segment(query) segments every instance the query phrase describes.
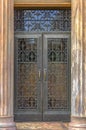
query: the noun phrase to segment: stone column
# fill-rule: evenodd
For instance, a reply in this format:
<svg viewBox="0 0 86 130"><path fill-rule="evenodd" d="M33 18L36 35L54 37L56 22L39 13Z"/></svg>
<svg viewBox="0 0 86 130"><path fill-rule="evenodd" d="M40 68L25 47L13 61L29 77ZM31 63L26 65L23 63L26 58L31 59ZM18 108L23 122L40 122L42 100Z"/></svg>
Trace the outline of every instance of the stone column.
<svg viewBox="0 0 86 130"><path fill-rule="evenodd" d="M69 125L69 130L86 130L86 0L72 0L72 33L71 40L72 38L71 49L71 123Z"/></svg>
<svg viewBox="0 0 86 130"><path fill-rule="evenodd" d="M0 130L16 130L15 124L13 120L14 119L13 114L13 92L14 88L13 87L14 85L13 81L14 77L14 72L13 74L14 68L14 54L13 31L14 30L13 27L13 13L14 7L13 9L14 5L13 0L0 0Z"/></svg>

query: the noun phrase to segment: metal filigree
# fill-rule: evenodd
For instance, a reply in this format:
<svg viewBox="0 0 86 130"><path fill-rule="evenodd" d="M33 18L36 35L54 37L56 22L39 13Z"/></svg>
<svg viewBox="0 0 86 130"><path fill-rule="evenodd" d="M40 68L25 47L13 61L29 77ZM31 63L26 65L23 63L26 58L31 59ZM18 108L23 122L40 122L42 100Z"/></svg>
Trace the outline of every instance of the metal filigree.
<svg viewBox="0 0 86 130"><path fill-rule="evenodd" d="M37 32L39 31L41 32L46 31L50 32L48 31L70 31L71 17L70 19L71 13L72 12L68 9L60 10L36 10L20 9L15 9L15 15L14 19L15 23L14 28L15 26L15 31L29 31L29 32L33 31Z"/></svg>
<svg viewBox="0 0 86 130"><path fill-rule="evenodd" d="M52 38L48 39L48 109L51 110L67 110L68 108L68 93L67 89L68 91L67 84L67 65L68 61L67 58L68 60L67 54L68 56L67 50L68 52L67 47L67 40L69 39L63 38L59 38L57 39L53 38L51 39Z"/></svg>
<svg viewBox="0 0 86 130"><path fill-rule="evenodd" d="M31 109L37 109L37 80L38 82L37 75L37 39L33 38L20 38L17 43L18 43L18 71L18 76L17 97L17 109L23 110L24 108L24 110Z"/></svg>
<svg viewBox="0 0 86 130"><path fill-rule="evenodd" d="M14 17L15 39L15 55L16 60L15 69L15 93L16 97L15 102L15 113L17 117L15 117L20 119L23 115L24 116L28 118L30 115L32 120L44 120L48 119L48 115L52 119L50 120L55 119L51 117L58 116L59 111L62 114L67 114L70 110L70 100L69 96L70 92L70 85L69 74L67 73L70 73L69 68L70 63L69 60L69 45L70 47L69 39L70 35L69 32L71 29L71 11L70 9L46 10L34 10L24 9L20 8L20 9L16 8L15 10Z"/></svg>

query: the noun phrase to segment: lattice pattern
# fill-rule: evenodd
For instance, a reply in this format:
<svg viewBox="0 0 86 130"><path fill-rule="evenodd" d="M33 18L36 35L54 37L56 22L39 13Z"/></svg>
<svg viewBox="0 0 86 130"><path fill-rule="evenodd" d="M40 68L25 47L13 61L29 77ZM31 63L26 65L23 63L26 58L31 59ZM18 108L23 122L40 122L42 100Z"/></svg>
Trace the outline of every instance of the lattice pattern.
<svg viewBox="0 0 86 130"><path fill-rule="evenodd" d="M61 38L55 39L57 38L50 38L52 39L48 39L48 62L55 62L53 61L58 62L67 62L67 39L65 38L59 39Z"/></svg>
<svg viewBox="0 0 86 130"><path fill-rule="evenodd" d="M18 61L21 62L37 62L37 47L36 42L37 44L37 39L33 38L26 39L22 38L23 39L18 39L19 44L18 45Z"/></svg>
<svg viewBox="0 0 86 130"><path fill-rule="evenodd" d="M15 20L14 21L15 23L14 28L15 26L15 31L31 31L29 32L34 31L36 32L41 31L39 32L48 31L70 31L71 24L71 20L70 15L71 17L71 11L69 9L61 10L36 10L20 9L15 9L15 18L14 16Z"/></svg>
<svg viewBox="0 0 86 130"><path fill-rule="evenodd" d="M37 64L41 64L39 62L39 55L37 54L39 47L37 49L37 42L38 42L36 38L18 38L17 45L17 70L17 80L16 95L17 93L16 100L16 108L19 110L30 110L34 109L36 110L38 106L37 106L40 99L39 100L37 96L38 88L40 87L36 86L39 84L38 77L38 68ZM69 105L68 102L69 104L68 97L69 99L68 90L68 83L67 85L68 78L68 74L67 76L68 70L68 44L67 46L68 39L66 38L49 38L48 41L48 57L45 58L48 58L48 84L48 91L47 96L48 94L48 100L47 105L49 110L63 111L68 109ZM71 12L69 9L57 10L37 10L19 9L15 9L15 14L14 19L15 17L14 23L15 31L21 31L38 32L36 33L43 32L47 32L66 31L70 31L71 25Z"/></svg>
<svg viewBox="0 0 86 130"><path fill-rule="evenodd" d="M16 96L17 102L17 109L23 110L32 109L37 109L37 81L38 83L37 75L38 71L37 73L37 39L31 38L21 38L20 40L19 38L17 43L18 49L18 53L17 51L18 59L18 76L17 93L17 98Z"/></svg>
<svg viewBox="0 0 86 130"><path fill-rule="evenodd" d="M48 39L48 109L52 110L56 109L54 110L67 110L68 106L68 96L67 79L67 68L68 70L67 66L68 60L67 62L68 57L67 59L68 52L67 47L67 39L65 38L59 39L61 38L57 39L53 38L55 39Z"/></svg>

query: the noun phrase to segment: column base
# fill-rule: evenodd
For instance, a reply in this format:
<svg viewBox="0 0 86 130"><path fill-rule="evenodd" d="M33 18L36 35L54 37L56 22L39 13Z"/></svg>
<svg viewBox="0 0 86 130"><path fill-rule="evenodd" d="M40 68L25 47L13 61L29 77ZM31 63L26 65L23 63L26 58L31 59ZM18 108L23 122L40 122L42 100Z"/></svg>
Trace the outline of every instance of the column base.
<svg viewBox="0 0 86 130"><path fill-rule="evenodd" d="M69 125L69 130L86 130L86 117L72 117L71 119L71 123Z"/></svg>
<svg viewBox="0 0 86 130"><path fill-rule="evenodd" d="M0 130L16 130L16 125L14 121L13 122L13 117L7 117L9 116L6 117L2 116L4 117L0 117Z"/></svg>

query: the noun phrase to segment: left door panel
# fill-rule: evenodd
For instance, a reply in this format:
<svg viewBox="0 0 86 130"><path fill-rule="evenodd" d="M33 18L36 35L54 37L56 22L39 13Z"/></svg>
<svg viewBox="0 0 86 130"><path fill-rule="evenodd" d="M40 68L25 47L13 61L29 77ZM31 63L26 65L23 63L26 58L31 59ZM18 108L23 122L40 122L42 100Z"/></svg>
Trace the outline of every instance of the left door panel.
<svg viewBox="0 0 86 130"><path fill-rule="evenodd" d="M40 34L34 34L24 33L20 32L22 33L16 33L15 36L15 89L15 96L14 94L15 100L14 107L15 121L27 121L31 120L33 121L42 120L42 99L41 95L42 85L42 77L41 73L42 69L42 38Z"/></svg>

